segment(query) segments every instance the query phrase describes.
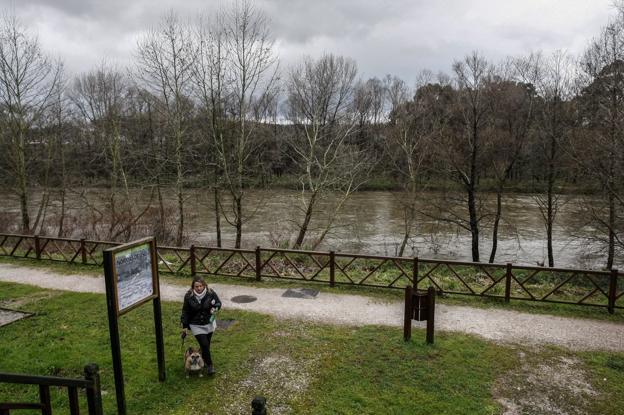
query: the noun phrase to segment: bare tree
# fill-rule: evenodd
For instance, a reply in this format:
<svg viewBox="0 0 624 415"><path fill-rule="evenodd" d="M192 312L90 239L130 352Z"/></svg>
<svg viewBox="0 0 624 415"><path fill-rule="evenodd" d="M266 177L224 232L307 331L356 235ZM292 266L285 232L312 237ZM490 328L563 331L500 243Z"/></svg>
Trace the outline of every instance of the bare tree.
<svg viewBox="0 0 624 415"><path fill-rule="evenodd" d="M497 252L499 227L502 216L502 201L504 189L514 167L520 158L528 140L534 120L536 94L533 86L537 79L537 65L539 61L539 55L532 55L527 58L509 59L498 68L495 81L489 87L490 92L491 118L489 150L492 170L495 180L496 204L492 229L492 246L489 259L490 264L494 262Z"/></svg>
<svg viewBox="0 0 624 415"><path fill-rule="evenodd" d="M386 79L387 96L390 106L390 118L386 133L385 146L403 191L399 196L399 201L403 211L403 237L397 255L402 256L409 240L413 234L418 211L417 206L418 199L426 185L424 170L424 165L430 155L430 150L433 136L440 127L441 118L436 116L435 106L436 99L431 87L432 80L430 72L422 72L418 78L416 92L412 93L402 80L395 77Z"/></svg>
<svg viewBox="0 0 624 415"><path fill-rule="evenodd" d="M184 198L183 194L185 175L184 147L188 132L188 119L192 112L192 106L189 99L191 86L193 62L196 56L196 47L193 43L191 33L186 22L182 22L175 13L171 12L163 17L159 25L146 33L138 42L137 53L136 77L144 87L159 99L159 108L167 122L167 129L168 135L174 143L175 185L178 213L178 225L176 239L176 244L181 246L184 236Z"/></svg>
<svg viewBox="0 0 624 415"><path fill-rule="evenodd" d="M227 105L230 100L228 95L231 91L228 62L229 56L226 41L225 10L220 10L211 18L202 15L198 21L194 35L197 46L197 57L193 66L193 91L195 97L201 105L201 127L207 153L212 153L219 148L216 144L225 141L224 136L227 132ZM218 160L205 160L204 171L207 177L212 163L213 175L212 179L213 183L215 218L215 225L217 237L217 246L221 247L221 201L217 170Z"/></svg>
<svg viewBox="0 0 624 415"><path fill-rule="evenodd" d="M569 137L572 117L570 100L574 94L573 63L570 57L561 51L553 53L549 58L538 61L535 87L540 99L536 114L536 133L538 153L542 168L545 173L546 188L544 193L538 194L535 198L541 213L546 228L547 244L548 266L553 267L555 263L553 251L553 230L557 214L561 206L560 189L558 183L562 177L562 162L563 152L561 146Z"/></svg>
<svg viewBox="0 0 624 415"><path fill-rule="evenodd" d="M493 67L481 56L476 51L461 61L455 62L453 66L458 90L456 94L456 106L459 128L447 129L437 140L437 148L451 174L451 178L459 183L465 194L465 201L468 212L468 218L451 210L447 210L443 220L453 223L470 232L472 260L476 262L480 262L479 247L479 239L480 223L483 217L479 211L480 202L478 198L478 184L485 167L483 153L483 135L491 108L487 89L491 80Z"/></svg>
<svg viewBox="0 0 624 415"><path fill-rule="evenodd" d="M219 167L223 175L224 184L231 198L231 216L223 212L228 223L235 227L236 233L235 247L240 247L242 241L243 209L246 181L253 174L255 165L251 162L261 143L257 134L258 118L257 103L262 102L264 98L272 95L277 81L277 58L274 51L274 44L267 17L250 2L245 0L241 3L236 3L224 13L223 28L215 29L215 33L225 37L225 66L223 77L228 83L218 86L213 95L220 100L227 98L227 110L231 120L228 134L221 130L215 136ZM225 88L226 92L220 92L218 88ZM214 62L218 67L221 62Z"/></svg>
<svg viewBox="0 0 624 415"><path fill-rule="evenodd" d="M585 131L579 137L574 148L574 159L583 167L586 174L597 181L601 187L601 193L606 203L606 210L592 205L588 209L594 222L606 237L607 255L606 268L613 268L617 248L624 249L624 219L622 215L624 207L624 114L624 10L620 2L620 14L618 19L604 28L601 33L590 45L584 55L581 64L585 77L585 86L581 93L578 101L583 115L582 126ZM592 143L591 151L587 151L586 144L589 138Z"/></svg>
<svg viewBox="0 0 624 415"><path fill-rule="evenodd" d="M109 179L109 191L107 203L108 213L100 212L100 217L109 216L107 238L114 239L123 234L128 238L132 230L124 220L133 216L133 205L130 195L130 191L122 154L122 135L121 126L122 120L125 115L126 105L125 101L128 87L125 77L118 71L102 63L96 70L80 75L75 79L71 94L71 98L79 116L93 135L100 148L104 151L103 158L108 163ZM96 206L91 204L92 208L99 210Z"/></svg>
<svg viewBox="0 0 624 415"><path fill-rule="evenodd" d="M348 138L354 133L357 122L355 108L353 104L355 79L357 71L355 62L349 59L332 55L325 55L317 60L308 57L299 65L291 68L287 81L288 101L288 116L293 125L293 134L288 138L294 161L300 175L300 190L303 218L298 225L298 234L292 248L300 248L303 244L319 201L328 191L339 191L341 195L335 207L331 210L326 226L313 246L318 246L332 226L336 216L346 200L360 184L361 175L370 164L360 149L348 143Z"/></svg>
<svg viewBox="0 0 624 415"><path fill-rule="evenodd" d="M62 66L60 62L55 62L42 52L37 37L30 34L14 15L4 14L0 23L0 104L3 114L3 135L7 141L9 170L15 181L14 190L20 201L21 223L22 231L26 233L34 230L29 213L28 191L29 187L29 166L31 153L30 146L38 144L29 142L29 135L33 128L41 119L54 100L53 95L60 78ZM38 218L44 208L45 194L37 214Z"/></svg>

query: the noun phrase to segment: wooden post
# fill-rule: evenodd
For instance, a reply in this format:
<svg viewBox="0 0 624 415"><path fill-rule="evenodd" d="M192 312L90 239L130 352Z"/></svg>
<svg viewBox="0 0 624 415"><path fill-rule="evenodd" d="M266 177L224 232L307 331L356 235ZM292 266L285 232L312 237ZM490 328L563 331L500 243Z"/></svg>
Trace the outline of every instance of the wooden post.
<svg viewBox="0 0 624 415"><path fill-rule="evenodd" d="M79 415L79 405L78 392L78 388L74 386L70 386L69 388L68 386L68 395L70 411L70 415Z"/></svg>
<svg viewBox="0 0 624 415"><path fill-rule="evenodd" d="M613 315L615 311L615 305L617 293L618 279L618 269L612 269L611 271L610 278L608 296L608 312Z"/></svg>
<svg viewBox="0 0 624 415"><path fill-rule="evenodd" d="M413 295L413 291L412 287L408 285L405 289L405 299L404 322L404 341L409 341L411 337L411 327L412 323L411 322L413 315L413 306L412 301Z"/></svg>
<svg viewBox="0 0 624 415"><path fill-rule="evenodd" d="M42 415L52 415L51 405L51 401L49 385L39 385L40 402L42 406Z"/></svg>
<svg viewBox="0 0 624 415"><path fill-rule="evenodd" d="M190 246L190 257L191 275L194 276L196 275L196 261L195 246L194 244Z"/></svg>
<svg viewBox="0 0 624 415"><path fill-rule="evenodd" d="M256 279L257 281L261 281L261 273L262 269L261 258L261 250L260 246L257 246L255 250L255 265Z"/></svg>
<svg viewBox="0 0 624 415"><path fill-rule="evenodd" d="M153 300L154 323L155 325L156 342L157 360L159 381L163 383L166 379L165 360L164 349L165 351L164 342L162 316L160 294Z"/></svg>
<svg viewBox="0 0 624 415"><path fill-rule="evenodd" d="M335 253L334 251L330 251L329 266L330 264L330 287L334 287L335 285Z"/></svg>
<svg viewBox="0 0 624 415"><path fill-rule="evenodd" d="M426 341L429 345L434 343L434 333L435 311L435 295L436 295L434 287L430 286L427 292L427 298L428 302L427 307L427 316L426 337Z"/></svg>
<svg viewBox="0 0 624 415"><path fill-rule="evenodd" d="M87 256L86 243L84 238L81 238L80 241L80 246L82 263L85 264L87 263Z"/></svg>
<svg viewBox="0 0 624 415"><path fill-rule="evenodd" d="M40 239L38 235L35 235L34 237L35 249L36 259L40 260L41 258L41 250Z"/></svg>
<svg viewBox="0 0 624 415"><path fill-rule="evenodd" d="M414 257L413 262L413 268L412 273L413 271L412 282L412 286L414 287L414 291L418 289L418 257Z"/></svg>
<svg viewBox="0 0 624 415"><path fill-rule="evenodd" d="M118 318L115 305L116 298L114 282L115 275L113 271L113 254L108 250L103 250L103 261L105 277L106 291L110 339L112 358L115 389L117 405L117 415L126 415L125 385L123 375L123 370L121 356L121 350L119 334Z"/></svg>
<svg viewBox="0 0 624 415"><path fill-rule="evenodd" d="M99 373L99 369L97 364L92 363L84 366L84 376L86 380L92 381L92 387L86 389L87 402L89 415L103 415L103 410L101 392L101 385Z"/></svg>
<svg viewBox="0 0 624 415"><path fill-rule="evenodd" d="M506 267L506 274L505 279L506 277L505 288L505 294L504 301L509 304L510 298L511 289L512 269L512 264L507 262Z"/></svg>

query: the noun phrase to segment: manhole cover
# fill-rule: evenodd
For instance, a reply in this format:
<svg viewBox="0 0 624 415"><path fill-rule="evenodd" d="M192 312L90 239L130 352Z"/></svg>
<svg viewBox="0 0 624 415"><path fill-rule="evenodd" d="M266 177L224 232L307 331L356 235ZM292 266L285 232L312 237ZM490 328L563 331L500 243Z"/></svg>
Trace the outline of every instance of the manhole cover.
<svg viewBox="0 0 624 415"><path fill-rule="evenodd" d="M230 300L235 303L250 303L256 301L257 299L256 297L249 295L241 295L230 298L232 299Z"/></svg>
<svg viewBox="0 0 624 415"><path fill-rule="evenodd" d="M313 299L318 295L319 291L317 290L306 288L300 288L296 289L289 289L282 294L282 297L293 298Z"/></svg>
<svg viewBox="0 0 624 415"><path fill-rule="evenodd" d="M6 309L0 309L0 327L27 317L32 315L31 313L27 313Z"/></svg>
<svg viewBox="0 0 624 415"><path fill-rule="evenodd" d="M230 319L228 320L217 320L217 327L221 329L226 329L228 328L236 322L236 320Z"/></svg>

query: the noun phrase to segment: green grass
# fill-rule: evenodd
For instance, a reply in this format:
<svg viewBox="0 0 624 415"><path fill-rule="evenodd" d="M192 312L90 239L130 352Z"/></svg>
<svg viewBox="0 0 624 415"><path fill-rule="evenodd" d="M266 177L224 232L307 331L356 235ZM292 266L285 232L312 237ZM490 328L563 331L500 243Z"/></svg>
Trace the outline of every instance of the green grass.
<svg viewBox="0 0 624 415"><path fill-rule="evenodd" d="M260 314L223 309L220 318L237 320L231 328L216 332L212 349L218 374L213 378L184 378L178 320L180 303L163 303L163 316L168 380L162 384L157 381L152 313L152 307L146 305L120 317L120 329L128 414L248 414L253 396L264 395L269 402L269 413L322 414L497 414L503 412L496 400L500 383L521 366L516 347L500 345L467 335L437 333L435 346L424 345L424 331L414 329L412 341L403 343L401 329L372 326L360 327L340 327L287 320L281 321ZM0 301L36 315L0 328L0 371L78 377L87 363L96 362L101 368L105 413L115 413L114 386L104 296L43 290L18 284L0 283ZM580 402L588 414L619 414L623 409L624 353L572 353L553 348L543 349L525 348L535 366L551 356L572 356L580 359L598 395L592 402ZM0 384L0 402L38 400L36 388L17 385ZM57 413L67 413L66 391L53 388L53 404ZM513 398L514 384L503 391ZM566 397L574 405L574 396Z"/></svg>

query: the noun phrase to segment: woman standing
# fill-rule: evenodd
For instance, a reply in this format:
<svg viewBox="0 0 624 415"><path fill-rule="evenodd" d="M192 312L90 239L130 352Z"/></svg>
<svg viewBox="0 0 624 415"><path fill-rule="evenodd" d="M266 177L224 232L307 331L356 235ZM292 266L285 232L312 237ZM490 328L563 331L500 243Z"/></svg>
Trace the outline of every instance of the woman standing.
<svg viewBox="0 0 624 415"><path fill-rule="evenodd" d="M215 373L210 352L210 344L212 336L216 328L216 313L221 307L221 303L216 293L208 287L204 279L200 277L194 277L192 282L191 289L185 294L181 317L181 321L183 329L182 336L185 337L190 329L192 333L197 340L201 348L202 356L206 366L206 371L209 376Z"/></svg>

